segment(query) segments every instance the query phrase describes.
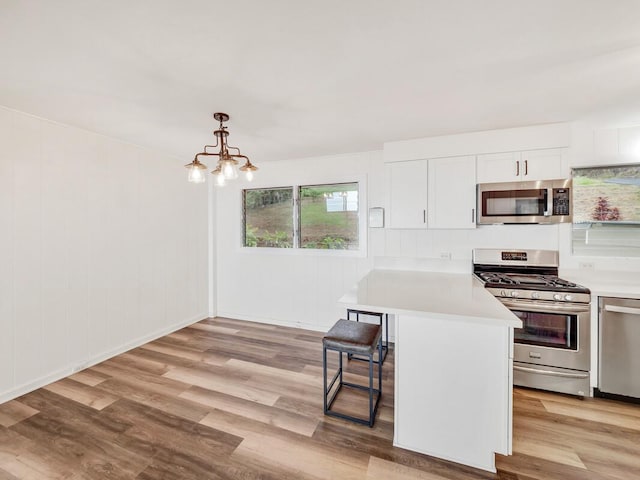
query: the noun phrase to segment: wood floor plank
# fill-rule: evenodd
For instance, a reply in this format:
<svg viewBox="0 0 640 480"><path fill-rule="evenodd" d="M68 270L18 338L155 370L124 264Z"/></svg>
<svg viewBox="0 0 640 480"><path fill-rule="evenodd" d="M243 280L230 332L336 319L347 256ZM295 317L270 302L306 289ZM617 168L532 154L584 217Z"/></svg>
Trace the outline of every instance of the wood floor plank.
<svg viewBox="0 0 640 480"><path fill-rule="evenodd" d="M154 388L145 388L145 385L126 381L126 379L120 379L112 378L98 387L117 395L121 398L125 398L136 402L146 406L152 407L165 412L169 414L178 416L191 421L197 422L209 413L210 409L182 397L163 393Z"/></svg>
<svg viewBox="0 0 640 480"><path fill-rule="evenodd" d="M191 369L177 368L165 373L164 377L204 388L210 390L228 394L243 399L249 400L261 404L272 406L279 398L279 394L248 385L246 381L229 378L222 375L217 375L210 372L198 371Z"/></svg>
<svg viewBox="0 0 640 480"><path fill-rule="evenodd" d="M178 366L189 366L194 362L215 365L224 365L230 357L209 352L205 352L189 348L185 346L168 345L158 341L154 341L140 347L136 350L148 350L163 354L171 365Z"/></svg>
<svg viewBox="0 0 640 480"><path fill-rule="evenodd" d="M82 383L88 386L93 387L97 386L102 382L112 377L102 374L98 372L86 369L67 377L77 382Z"/></svg>
<svg viewBox="0 0 640 480"><path fill-rule="evenodd" d="M38 410L32 408L16 400L13 400L0 405L0 426L9 427L26 419L38 413Z"/></svg>
<svg viewBox="0 0 640 480"><path fill-rule="evenodd" d="M329 480L333 479L356 480L365 480L368 461L368 456L349 453L336 449L310 443L293 443L277 438L258 435L246 436L232 456L238 458L256 458L263 462L292 472L302 479L307 478Z"/></svg>
<svg viewBox="0 0 640 480"><path fill-rule="evenodd" d="M593 422L597 422L640 431L640 416L617 413L604 410L582 409L580 405L568 405L564 403L544 400L542 403L548 412L577 418Z"/></svg>
<svg viewBox="0 0 640 480"><path fill-rule="evenodd" d="M210 472L217 459L230 457L242 439L229 433L213 429L204 425L125 399L121 399L104 410L102 414L111 418L124 419L133 425L113 441L118 446L149 460L149 465L172 472L179 472L181 475L168 478L208 478L204 472Z"/></svg>
<svg viewBox="0 0 640 480"><path fill-rule="evenodd" d="M238 334L240 330L235 328L231 328L218 325L213 325L209 323L202 322L198 322L186 328L202 330L209 332L227 334L233 335Z"/></svg>
<svg viewBox="0 0 640 480"><path fill-rule="evenodd" d="M433 473L419 470L375 457L376 456L370 456L366 479L368 480L379 479L410 480L447 480L447 478Z"/></svg>
<svg viewBox="0 0 640 480"><path fill-rule="evenodd" d="M586 469L586 467L574 449L569 445L555 441L552 437L541 439L532 438L527 435L515 435L513 441L513 451L519 453L540 458L551 461L579 468Z"/></svg>
<svg viewBox="0 0 640 480"><path fill-rule="evenodd" d="M225 411L286 430L310 437L317 427L319 420L316 413L313 417L302 415L272 406L268 406L217 392L206 390L199 387L194 387L182 393L180 397L209 406L213 409ZM206 419L200 423L208 424Z"/></svg>
<svg viewBox="0 0 640 480"><path fill-rule="evenodd" d="M66 378L48 385L43 388L63 396L77 402L93 408L97 410L101 410L118 399L118 397L102 390L98 390L85 384L76 381L69 378Z"/></svg>

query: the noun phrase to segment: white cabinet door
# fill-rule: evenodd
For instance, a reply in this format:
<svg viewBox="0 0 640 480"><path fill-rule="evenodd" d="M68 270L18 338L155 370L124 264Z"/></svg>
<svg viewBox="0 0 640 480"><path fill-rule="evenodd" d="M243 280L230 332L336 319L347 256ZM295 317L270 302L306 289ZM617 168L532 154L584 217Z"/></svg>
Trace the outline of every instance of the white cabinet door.
<svg viewBox="0 0 640 480"><path fill-rule="evenodd" d="M390 199L389 224L390 228L405 228L412 229L416 228L425 229L427 225L427 160L417 160L416 161L396 162L387 165L390 181Z"/></svg>
<svg viewBox="0 0 640 480"><path fill-rule="evenodd" d="M477 183L487 183L517 181L531 181L566 178L570 175L568 161L565 149L544 149L519 152L507 152L491 154L477 155Z"/></svg>
<svg viewBox="0 0 640 480"><path fill-rule="evenodd" d="M521 167L521 152L505 152L501 153L477 155L477 183L487 183L517 181L521 179L522 168Z"/></svg>
<svg viewBox="0 0 640 480"><path fill-rule="evenodd" d="M428 164L428 227L436 229L454 229L475 228L476 180L476 161L475 156L462 156L456 157L429 159Z"/></svg>
<svg viewBox="0 0 640 480"><path fill-rule="evenodd" d="M541 180L565 178L569 176L568 160L563 149L547 149L543 150L526 151L521 153L521 169L522 180Z"/></svg>

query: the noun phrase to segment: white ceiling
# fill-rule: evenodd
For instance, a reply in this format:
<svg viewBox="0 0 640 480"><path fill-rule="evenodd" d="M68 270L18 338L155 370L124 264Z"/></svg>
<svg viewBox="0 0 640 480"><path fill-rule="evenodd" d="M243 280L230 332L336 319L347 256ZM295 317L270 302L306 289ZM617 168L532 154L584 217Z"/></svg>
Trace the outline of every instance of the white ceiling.
<svg viewBox="0 0 640 480"><path fill-rule="evenodd" d="M186 164L203 145L212 141L214 110L231 114L229 141L255 162L380 149L383 142L436 135L578 119L606 109L625 109L640 116L640 0L239 0L221 2L217 0L68 0L58 1L0 0L0 104L33 114L181 156Z"/></svg>

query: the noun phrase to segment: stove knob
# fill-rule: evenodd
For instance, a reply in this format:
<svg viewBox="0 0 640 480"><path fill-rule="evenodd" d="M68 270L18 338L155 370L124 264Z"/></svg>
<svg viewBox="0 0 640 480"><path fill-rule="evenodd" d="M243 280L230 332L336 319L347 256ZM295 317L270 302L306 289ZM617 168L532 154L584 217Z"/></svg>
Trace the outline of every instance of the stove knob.
<svg viewBox="0 0 640 480"><path fill-rule="evenodd" d="M538 292L534 292L531 294L531 298L534 299L538 299L540 298L540 294Z"/></svg>
<svg viewBox="0 0 640 480"><path fill-rule="evenodd" d="M501 290L500 292L500 296L504 297L507 296L505 290Z"/></svg>
<svg viewBox="0 0 640 480"><path fill-rule="evenodd" d="M566 294L564 297L564 300L569 301L573 300L572 299L572 296L570 294Z"/></svg>
<svg viewBox="0 0 640 480"><path fill-rule="evenodd" d="M561 294L556 293L556 294L553 295L553 299L556 300L562 300L562 298L563 298Z"/></svg>
<svg viewBox="0 0 640 480"><path fill-rule="evenodd" d="M517 291L511 291L510 294L511 297L515 298L519 296L519 292Z"/></svg>

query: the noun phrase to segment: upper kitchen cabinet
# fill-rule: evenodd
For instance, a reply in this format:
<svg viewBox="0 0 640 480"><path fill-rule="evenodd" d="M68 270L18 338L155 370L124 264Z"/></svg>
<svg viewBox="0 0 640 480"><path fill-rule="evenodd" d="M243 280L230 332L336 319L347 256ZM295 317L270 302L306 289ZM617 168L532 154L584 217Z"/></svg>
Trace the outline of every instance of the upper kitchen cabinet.
<svg viewBox="0 0 640 480"><path fill-rule="evenodd" d="M388 176L390 181L389 228L427 229L427 179L428 173L427 160L414 160L416 161L394 162L386 165Z"/></svg>
<svg viewBox="0 0 640 480"><path fill-rule="evenodd" d="M390 163L387 167L390 180L390 194L389 227L408 229L452 229L475 228L475 156L453 157Z"/></svg>
<svg viewBox="0 0 640 480"><path fill-rule="evenodd" d="M458 157L428 159L428 208L427 213L428 227L436 229L458 229L475 228L476 182L476 156L462 156Z"/></svg>
<svg viewBox="0 0 640 480"><path fill-rule="evenodd" d="M565 178L569 176L568 158L565 148L546 149L517 152L508 152L477 155L477 183L483 183L543 180Z"/></svg>

